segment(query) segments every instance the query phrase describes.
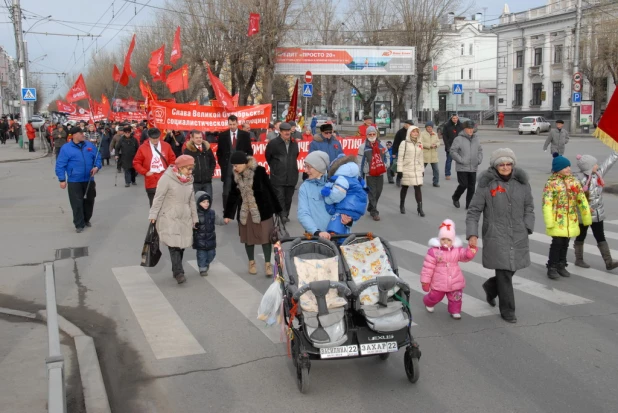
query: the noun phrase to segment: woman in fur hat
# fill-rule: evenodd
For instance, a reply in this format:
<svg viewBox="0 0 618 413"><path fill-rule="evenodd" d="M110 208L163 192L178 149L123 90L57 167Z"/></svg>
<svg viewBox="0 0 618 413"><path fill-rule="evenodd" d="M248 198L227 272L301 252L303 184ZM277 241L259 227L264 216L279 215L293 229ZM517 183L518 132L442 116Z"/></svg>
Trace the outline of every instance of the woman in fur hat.
<svg viewBox="0 0 618 413"><path fill-rule="evenodd" d="M478 226L482 213L483 217L482 233L483 243L483 267L495 270L495 276L488 279L483 285L487 301L492 307L496 305L495 297L498 297L501 316L506 322L517 323L512 278L515 272L530 265L529 243L528 236L533 232L535 219L533 198L527 174L521 169L516 167L516 156L510 148L499 148L491 154L489 168L480 174L477 188L468 210L466 220L466 233L470 246L477 246L479 233Z"/></svg>
<svg viewBox="0 0 618 413"><path fill-rule="evenodd" d="M236 217L239 223L239 233L241 243L245 244L245 248L249 262L249 274L256 274L257 272L254 254L254 245L261 245L264 255L266 276L272 276L274 271L270 262L272 250L270 237L274 228L273 215L282 213L282 209L273 190L269 177L264 167L260 166L252 156L247 156L243 151L235 151L229 159L233 167L233 181L224 212L224 220L226 224Z"/></svg>
<svg viewBox="0 0 618 413"><path fill-rule="evenodd" d="M618 159L618 153L614 151L610 155L601 165L598 164L597 159L590 155L577 155L577 163L580 171L575 175L580 181L588 200L592 216L592 224L590 225L599 250L608 270L614 269L618 267L618 263L612 260L610 249L606 240L604 232L605 208L602 193L605 184L603 177ZM576 237L574 244L575 256L576 258L575 265L584 268L591 267L583 259L583 254L584 242L589 227L583 225L580 221L580 235Z"/></svg>

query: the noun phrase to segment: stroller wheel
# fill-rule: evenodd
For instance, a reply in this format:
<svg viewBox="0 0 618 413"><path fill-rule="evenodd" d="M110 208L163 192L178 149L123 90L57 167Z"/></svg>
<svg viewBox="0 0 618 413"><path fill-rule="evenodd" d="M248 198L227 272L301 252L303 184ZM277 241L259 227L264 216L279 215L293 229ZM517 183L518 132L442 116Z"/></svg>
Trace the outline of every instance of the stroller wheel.
<svg viewBox="0 0 618 413"><path fill-rule="evenodd" d="M419 359L412 357L410 350L406 350L404 357L404 362L406 374L408 379L411 383L415 383L418 381L420 374L419 363Z"/></svg>
<svg viewBox="0 0 618 413"><path fill-rule="evenodd" d="M298 343L298 341L293 338L290 341L291 356L293 363L294 367L297 367L299 354Z"/></svg>
<svg viewBox="0 0 618 413"><path fill-rule="evenodd" d="M306 362L299 360L296 365L297 373L297 384L298 388L301 393L306 393L308 388L309 374L309 367Z"/></svg>
<svg viewBox="0 0 618 413"><path fill-rule="evenodd" d="M387 360L389 358L390 354L391 353L384 353L379 355L380 360Z"/></svg>

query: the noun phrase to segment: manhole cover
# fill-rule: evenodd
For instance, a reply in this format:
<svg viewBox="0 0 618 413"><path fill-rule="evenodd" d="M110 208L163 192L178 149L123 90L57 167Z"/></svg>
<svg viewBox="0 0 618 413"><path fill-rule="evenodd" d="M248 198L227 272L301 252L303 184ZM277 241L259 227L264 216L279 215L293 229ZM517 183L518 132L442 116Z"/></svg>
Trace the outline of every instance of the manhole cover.
<svg viewBox="0 0 618 413"><path fill-rule="evenodd" d="M57 260L71 258L77 258L81 257L88 256L88 247L77 247L73 248L68 248L56 249L55 259Z"/></svg>

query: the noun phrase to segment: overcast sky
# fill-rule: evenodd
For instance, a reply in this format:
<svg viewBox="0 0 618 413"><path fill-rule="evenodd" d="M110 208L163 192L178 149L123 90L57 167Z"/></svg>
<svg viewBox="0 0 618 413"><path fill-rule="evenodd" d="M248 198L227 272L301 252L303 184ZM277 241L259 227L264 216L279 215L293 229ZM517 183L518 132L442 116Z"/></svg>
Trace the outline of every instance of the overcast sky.
<svg viewBox="0 0 618 413"><path fill-rule="evenodd" d="M164 0L135 0L139 3L148 4L146 7L124 0L20 0L26 18L23 22L23 29L27 31L69 34L87 34L102 35L95 42L91 38L51 36L29 33L24 36L28 46L29 60L35 62L30 65L30 71L47 72L66 72L73 78L83 69L92 51L118 48L122 38L131 34L135 25L148 25L152 20L155 9L149 6L164 7ZM9 10L0 2L0 45L8 51L11 55L15 56L15 43L12 25L9 19ZM496 24L504 5L504 1L486 0L476 0L476 8L468 13L483 12L483 7L487 7L486 25ZM47 101L59 92L65 93L64 81L56 75L42 75ZM545 0L512 0L509 5L512 13L547 4ZM36 21L51 14L52 20Z"/></svg>

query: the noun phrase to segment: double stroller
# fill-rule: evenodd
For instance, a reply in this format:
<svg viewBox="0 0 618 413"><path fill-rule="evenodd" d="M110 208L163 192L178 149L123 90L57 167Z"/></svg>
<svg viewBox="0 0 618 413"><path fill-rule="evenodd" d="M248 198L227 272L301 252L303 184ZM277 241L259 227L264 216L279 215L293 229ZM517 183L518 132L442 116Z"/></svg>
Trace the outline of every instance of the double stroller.
<svg viewBox="0 0 618 413"><path fill-rule="evenodd" d="M296 370L298 387L302 394L306 391L312 360L326 360L376 356L385 361L391 354L405 347L404 363L406 374L410 382L415 383L419 377L419 361L421 352L411 333L412 317L409 306L410 287L398 277L398 268L388 242L368 233L332 237L341 238L347 237L339 247L332 242L322 238L288 238L281 240L280 250L274 255L278 272L283 278L283 319L288 328L288 339L289 351Z"/></svg>

